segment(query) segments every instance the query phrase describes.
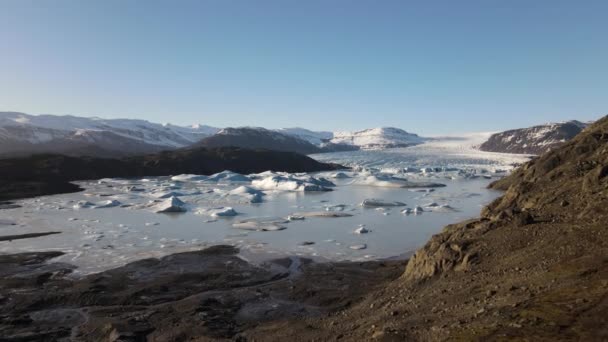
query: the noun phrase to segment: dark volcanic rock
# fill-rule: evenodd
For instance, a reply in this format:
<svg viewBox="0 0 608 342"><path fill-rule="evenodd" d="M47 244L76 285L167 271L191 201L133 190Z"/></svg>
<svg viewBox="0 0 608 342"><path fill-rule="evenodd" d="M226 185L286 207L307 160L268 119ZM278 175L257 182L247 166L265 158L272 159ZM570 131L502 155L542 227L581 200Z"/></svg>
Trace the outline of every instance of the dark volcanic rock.
<svg viewBox="0 0 608 342"><path fill-rule="evenodd" d="M127 157L119 159L109 159L89 157L73 157L49 154L0 160L0 200L4 200L48 194L78 191L78 187L67 182L78 180L86 180L110 177L120 177L124 178L135 177L173 175L187 173L207 175L227 170L245 174L262 172L266 170L292 172L312 172L344 168L337 165L322 163L306 156L295 153L264 150L253 150L225 147L227 148L195 148L163 152L151 155Z"/></svg>
<svg viewBox="0 0 608 342"><path fill-rule="evenodd" d="M77 279L66 277L72 269L69 265L47 262L52 258L60 256L59 252L26 253L0 256L0 340L13 341L29 340L136 341L160 341L226 339L242 340L240 333L263 322L307 316L317 316L346 307L365 293L386 282L397 278L404 263L400 261L384 262L319 264L300 258L286 258L255 266L236 256L237 249L230 246L216 246L204 250L171 255L158 259L145 259L111 270Z"/></svg>
<svg viewBox="0 0 608 342"><path fill-rule="evenodd" d="M239 128L227 128L223 129L214 135L203 139L195 145L210 148L223 147L235 147L261 149L294 152L304 154L321 153L323 150L315 145L305 140L289 135L257 127L241 127Z"/></svg>
<svg viewBox="0 0 608 342"><path fill-rule="evenodd" d="M485 142L480 147L481 151L508 153L535 154L541 154L557 147L558 146L571 139L583 130L588 125L578 121L569 121L567 122L555 123L519 129L511 130L494 134Z"/></svg>

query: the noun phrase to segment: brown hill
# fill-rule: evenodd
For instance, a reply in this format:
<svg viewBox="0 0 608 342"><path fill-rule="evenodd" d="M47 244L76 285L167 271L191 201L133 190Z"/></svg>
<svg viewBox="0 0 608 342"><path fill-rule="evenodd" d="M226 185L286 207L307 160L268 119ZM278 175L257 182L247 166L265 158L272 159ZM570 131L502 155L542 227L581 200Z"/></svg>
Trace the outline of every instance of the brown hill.
<svg viewBox="0 0 608 342"><path fill-rule="evenodd" d="M527 163L511 175L493 184L493 188L506 190L505 194L484 209L480 218L446 227L442 233L436 235L410 259L403 276L351 308L336 313L328 318L278 322L247 332L246 337L263 340L325 340L336 339L352 341L374 340L387 341L419 340L426 341L446 340L467 341L510 340L545 341L565 340L600 341L608 339L608 117L605 117L559 148Z"/></svg>

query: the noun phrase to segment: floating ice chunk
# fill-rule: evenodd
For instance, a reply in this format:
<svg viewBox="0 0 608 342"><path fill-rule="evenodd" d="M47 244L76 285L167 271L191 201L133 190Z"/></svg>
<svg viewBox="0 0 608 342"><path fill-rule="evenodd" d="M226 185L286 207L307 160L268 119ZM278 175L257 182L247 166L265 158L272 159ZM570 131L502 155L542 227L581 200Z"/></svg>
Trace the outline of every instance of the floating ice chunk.
<svg viewBox="0 0 608 342"><path fill-rule="evenodd" d="M263 201L263 197L267 195L261 191L248 186L240 186L228 192L228 196L237 196L241 197L245 199L251 203L259 203Z"/></svg>
<svg viewBox="0 0 608 342"><path fill-rule="evenodd" d="M169 213L186 212L187 210L186 204L177 197L171 197L157 204L152 206L152 210L158 213Z"/></svg>
<svg viewBox="0 0 608 342"><path fill-rule="evenodd" d="M248 183L252 180L250 178L244 175L240 174L230 171L226 170L219 173L214 174L204 179L205 182L228 183L233 183L246 182Z"/></svg>
<svg viewBox="0 0 608 342"><path fill-rule="evenodd" d="M344 211L346 207L346 205L344 204L337 204L339 205L326 206L325 209L327 211Z"/></svg>
<svg viewBox="0 0 608 342"><path fill-rule="evenodd" d="M238 229L260 231L277 231L286 229L285 224L290 222L280 218L251 218L249 219L241 220L237 222L232 224L233 227Z"/></svg>
<svg viewBox="0 0 608 342"><path fill-rule="evenodd" d="M323 181L310 182L315 178L309 176L306 181L295 177L291 175L286 176L280 175L273 175L271 176L259 179L254 179L252 182L252 186L258 189L263 190L295 191L331 191L331 189L326 186Z"/></svg>
<svg viewBox="0 0 608 342"><path fill-rule="evenodd" d="M231 207L216 207L218 208L204 209L200 209L195 213L197 214L204 215L208 215L214 217L223 217L236 216L238 213Z"/></svg>
<svg viewBox="0 0 608 342"><path fill-rule="evenodd" d="M413 211L416 214L424 212L423 208L419 206L416 206Z"/></svg>
<svg viewBox="0 0 608 342"><path fill-rule="evenodd" d="M357 250L362 250L367 248L367 245L365 244L356 244L358 245L353 245L349 246L350 249Z"/></svg>
<svg viewBox="0 0 608 342"><path fill-rule="evenodd" d="M364 227L360 227L358 228L353 232L356 234L365 234L370 232L370 230L369 230Z"/></svg>
<svg viewBox="0 0 608 342"><path fill-rule="evenodd" d="M231 207L222 207L224 208L213 209L211 216L217 217L232 216L236 216L237 214L237 212Z"/></svg>
<svg viewBox="0 0 608 342"><path fill-rule="evenodd" d="M146 225L144 226L156 226L160 224L157 222L148 222L144 224Z"/></svg>
<svg viewBox="0 0 608 342"><path fill-rule="evenodd" d="M427 207L432 208L436 207L439 207L439 204L435 202L431 202L433 203L429 203L424 206Z"/></svg>
<svg viewBox="0 0 608 342"><path fill-rule="evenodd" d="M312 241L305 241L301 243L300 242L300 246L308 246L313 245L316 243Z"/></svg>
<svg viewBox="0 0 608 342"><path fill-rule="evenodd" d="M295 216L308 217L315 217L334 218L347 217L351 217L354 215L347 213L343 212L325 211L316 211L312 212L303 212L291 214Z"/></svg>
<svg viewBox="0 0 608 342"><path fill-rule="evenodd" d="M94 206L95 209L98 209L115 207L122 205L120 204L122 203L116 200L107 200L105 201L97 202Z"/></svg>
<svg viewBox="0 0 608 342"><path fill-rule="evenodd" d="M196 181L201 181L205 180L209 177L208 176L192 174L182 174L171 177L172 182L173 181L183 182Z"/></svg>
<svg viewBox="0 0 608 342"><path fill-rule="evenodd" d="M287 220L291 221L304 220L305 220L305 217L303 216L293 215L289 215L287 218Z"/></svg>
<svg viewBox="0 0 608 342"><path fill-rule="evenodd" d="M338 172L336 173L331 175L330 177L336 179L344 179L351 178L350 176L343 172Z"/></svg>
<svg viewBox="0 0 608 342"><path fill-rule="evenodd" d="M401 213L408 215L413 213L413 210L410 208L406 208L402 210Z"/></svg>
<svg viewBox="0 0 608 342"><path fill-rule="evenodd" d="M78 209L90 208L96 205L88 201L78 201L74 206L73 204L73 209L79 210Z"/></svg>
<svg viewBox="0 0 608 342"><path fill-rule="evenodd" d="M402 206L406 206L406 204L402 202L394 201L387 201L379 199L365 199L361 204L361 206L366 207L387 207Z"/></svg>

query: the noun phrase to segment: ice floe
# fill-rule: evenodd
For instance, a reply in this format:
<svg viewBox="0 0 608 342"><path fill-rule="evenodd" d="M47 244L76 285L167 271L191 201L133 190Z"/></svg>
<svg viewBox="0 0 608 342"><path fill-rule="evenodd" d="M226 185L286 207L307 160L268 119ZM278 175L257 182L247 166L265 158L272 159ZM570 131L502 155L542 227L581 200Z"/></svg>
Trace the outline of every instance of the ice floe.
<svg viewBox="0 0 608 342"><path fill-rule="evenodd" d="M365 244L355 244L357 245L353 245L349 246L350 249L357 250L362 250L367 248L367 245Z"/></svg>
<svg viewBox="0 0 608 342"><path fill-rule="evenodd" d="M354 230L355 235L356 234L365 234L370 232L371 231L366 228L362 226L361 226Z"/></svg>
<svg viewBox="0 0 608 342"><path fill-rule="evenodd" d="M286 225L289 221L279 218L250 218L248 219L240 220L232 224L233 227L238 229L258 231L277 231L287 229Z"/></svg>
<svg viewBox="0 0 608 342"><path fill-rule="evenodd" d="M362 185L380 187L410 188L423 188L444 187L446 184L431 182L425 182L419 181L415 182L409 181L407 179L396 177L389 175L378 174L376 175L371 175L360 178L354 180L352 184L357 185Z"/></svg>
<svg viewBox="0 0 608 342"><path fill-rule="evenodd" d="M361 204L361 206L366 207L391 207L406 206L406 204L402 202L394 201L387 201L380 199L365 199Z"/></svg>
<svg viewBox="0 0 608 342"><path fill-rule="evenodd" d="M300 212L292 214L291 216L310 217L334 218L346 217L350 217L354 215L347 213L343 212L329 211L312 211L310 212Z"/></svg>
<svg viewBox="0 0 608 342"><path fill-rule="evenodd" d="M122 203L116 200L104 200L106 201L101 201L94 204L93 208L97 209L110 208L120 206L122 205Z"/></svg>

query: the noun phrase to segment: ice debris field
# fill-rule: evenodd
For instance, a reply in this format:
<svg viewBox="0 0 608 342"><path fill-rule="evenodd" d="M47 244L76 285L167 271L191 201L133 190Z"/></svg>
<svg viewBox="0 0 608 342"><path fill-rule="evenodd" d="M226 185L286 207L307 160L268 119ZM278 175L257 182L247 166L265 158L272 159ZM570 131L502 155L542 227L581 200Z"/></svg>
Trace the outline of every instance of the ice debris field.
<svg viewBox="0 0 608 342"><path fill-rule="evenodd" d="M350 170L309 174L293 174L274 172L246 175L225 171L211 176L183 175L137 179L105 179L77 183L86 190L78 193L42 197L17 201L21 207L0 210L0 229L5 235L53 231L62 233L37 238L0 242L0 252L7 253L47 250L58 250L67 253L56 260L77 265L76 276L100 271L140 259L199 249L215 244L230 244L240 247L244 258L253 261L288 255L306 256L320 260L366 260L402 256L416 249L446 225L478 215L482 206L501 194L485 188L493 179L503 176L515 163L525 161L525 157L466 151L429 144L407 148L371 152L365 151L325 154L314 157L350 165Z"/></svg>

